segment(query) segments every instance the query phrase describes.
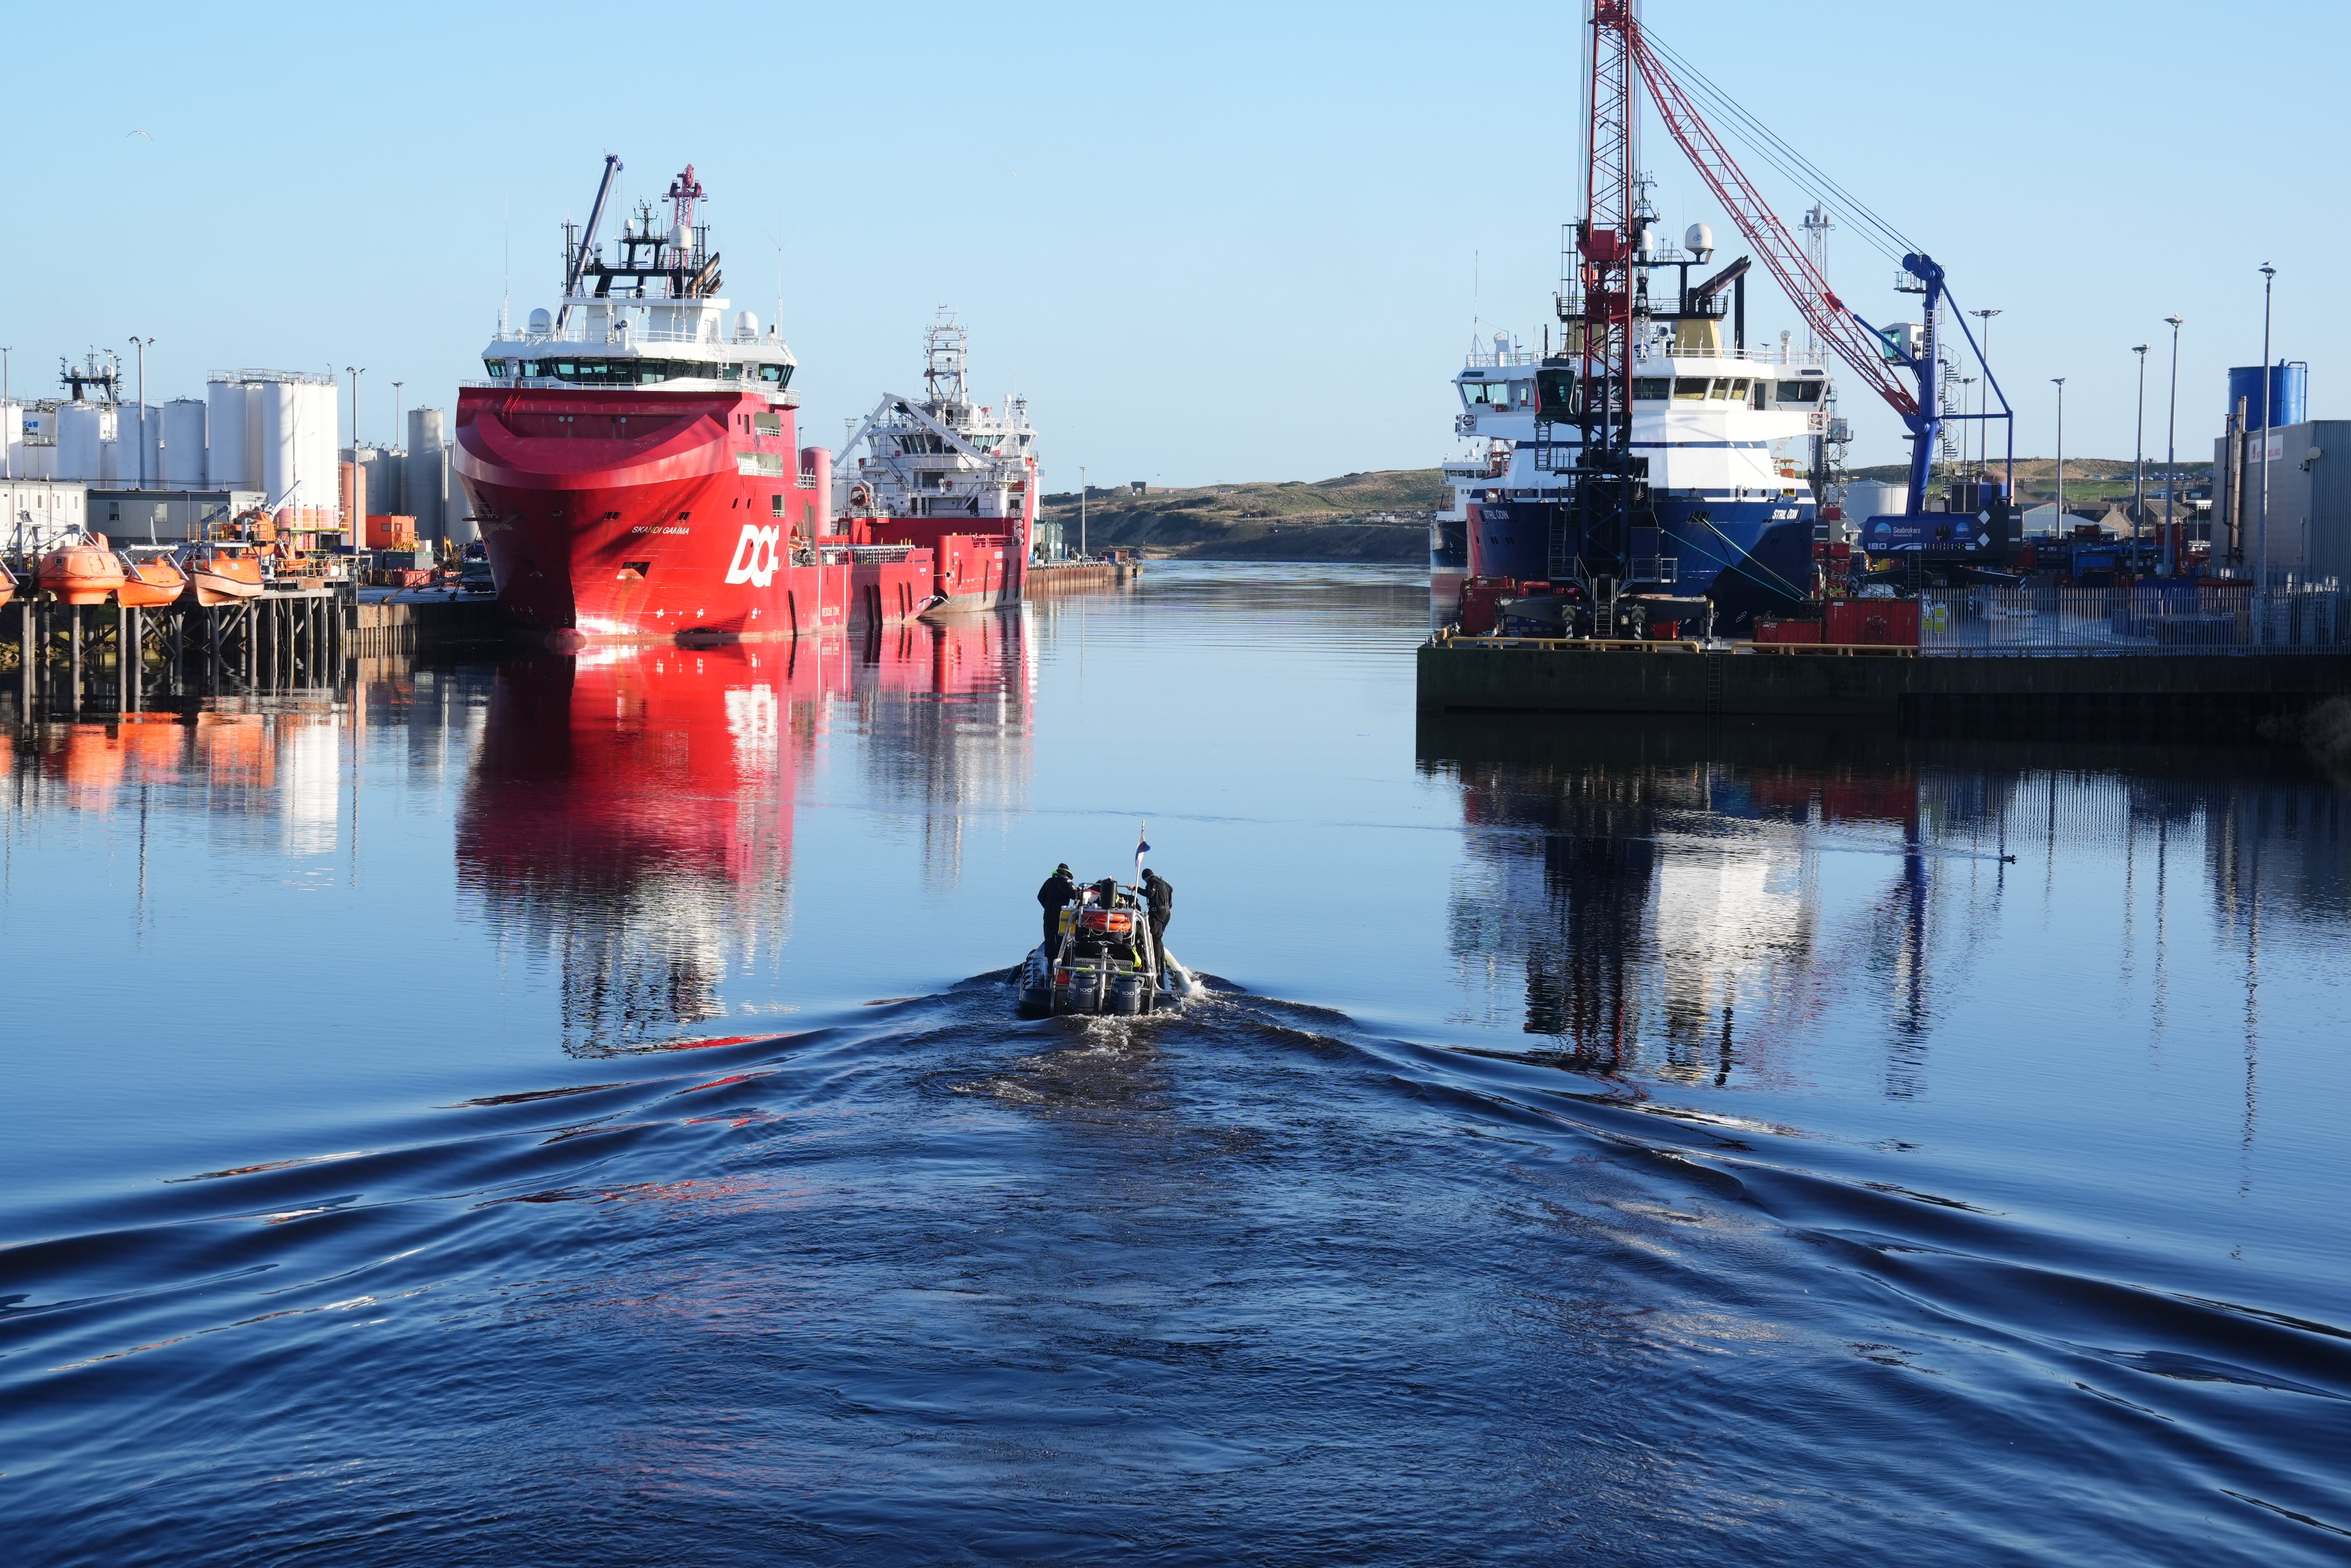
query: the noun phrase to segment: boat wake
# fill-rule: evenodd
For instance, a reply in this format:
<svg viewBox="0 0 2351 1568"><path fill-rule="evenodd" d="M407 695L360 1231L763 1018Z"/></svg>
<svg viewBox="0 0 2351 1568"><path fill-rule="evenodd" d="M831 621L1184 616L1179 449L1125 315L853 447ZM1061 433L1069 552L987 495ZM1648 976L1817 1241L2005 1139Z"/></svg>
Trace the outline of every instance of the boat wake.
<svg viewBox="0 0 2351 1568"><path fill-rule="evenodd" d="M969 1555L1245 1556L1266 1562L1440 1555L1808 1563L1855 1555L1899 1527L1916 1561L2152 1559L2192 1536L2209 1563L2335 1561L2351 1521L2334 1459L2351 1439L2351 1334L2310 1314L2180 1289L2146 1257L2095 1247L1979 1194L1922 1187L1891 1153L1696 1104L1667 1084L1375 1037L1341 1012L1248 992L1207 974L1180 1011L1015 1020L1006 970L782 1035L705 1037L479 1085L476 1093L210 1169L161 1172L66 1211L17 1216L0 1262L0 1396L12 1414L5 1469L17 1562L592 1557L624 1538L681 1561L884 1560L960 1541ZM1395 1468L1476 1479L1464 1496L1395 1484Z"/></svg>

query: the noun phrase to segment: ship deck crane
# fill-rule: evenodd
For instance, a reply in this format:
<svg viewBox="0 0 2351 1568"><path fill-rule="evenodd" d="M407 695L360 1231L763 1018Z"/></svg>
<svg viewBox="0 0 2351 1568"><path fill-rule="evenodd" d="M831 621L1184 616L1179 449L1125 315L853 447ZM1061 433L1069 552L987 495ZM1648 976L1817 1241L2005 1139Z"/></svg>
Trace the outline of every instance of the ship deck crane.
<svg viewBox="0 0 2351 1568"><path fill-rule="evenodd" d="M1586 214L1578 233L1585 375L1600 396L1586 395L1585 449L1603 471L1625 466L1629 456L1631 271L1646 223L1635 202L1632 78L1637 75L1670 133L1749 244L1820 340L1903 420L1912 443L1905 514L1923 513L1934 452L1945 421L2003 420L2009 428L2006 492L2013 482L2013 411L1960 312L1951 312L2000 408L1975 413L1943 410L1935 382L1942 351L1938 323L1951 296L1944 269L1921 250L1904 254L1901 289L1923 295L1923 332L1917 340L1872 326L1834 292L1820 268L1760 193L1643 26L1635 0L1593 0ZM1906 386L1899 372L1907 370L1916 386Z"/></svg>

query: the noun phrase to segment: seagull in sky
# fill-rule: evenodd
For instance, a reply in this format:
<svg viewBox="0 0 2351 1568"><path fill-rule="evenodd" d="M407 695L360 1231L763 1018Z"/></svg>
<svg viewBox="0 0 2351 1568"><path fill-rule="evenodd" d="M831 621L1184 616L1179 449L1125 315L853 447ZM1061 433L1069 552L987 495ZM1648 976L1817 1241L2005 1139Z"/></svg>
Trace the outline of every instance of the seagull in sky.
<svg viewBox="0 0 2351 1568"><path fill-rule="evenodd" d="M154 140L150 132L143 130L135 130L126 134L126 139L132 136L145 137L152 141Z"/></svg>

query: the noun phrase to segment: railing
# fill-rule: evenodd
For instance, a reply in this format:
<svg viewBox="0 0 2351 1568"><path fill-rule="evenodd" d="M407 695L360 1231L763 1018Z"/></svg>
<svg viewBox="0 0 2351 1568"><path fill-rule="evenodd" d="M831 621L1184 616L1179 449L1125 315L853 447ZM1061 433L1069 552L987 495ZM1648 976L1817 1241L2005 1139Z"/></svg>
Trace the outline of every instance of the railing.
<svg viewBox="0 0 2351 1568"><path fill-rule="evenodd" d="M1635 363L1673 358L1745 360L1760 364L1825 368L1825 360L1818 351L1806 351L1791 344L1782 346L1767 345L1741 351L1730 347L1679 348L1664 340L1638 345L1635 353Z"/></svg>
<svg viewBox="0 0 2351 1568"><path fill-rule="evenodd" d="M2249 584L2198 579L2104 588L2034 584L1928 591L1921 596L1920 651L1930 655L1984 656L2031 654L2122 655L2140 653L2221 652L2241 654L2351 650L2351 604L2336 587L2279 589L2256 595Z"/></svg>
<svg viewBox="0 0 2351 1568"><path fill-rule="evenodd" d="M567 322L561 330L540 333L511 329L495 334L492 343L524 346L581 345L625 345L631 343L697 343L710 345L759 346L772 340L766 337L748 338L724 330L714 316L694 330L662 329L653 327L601 326L591 329L586 321Z"/></svg>

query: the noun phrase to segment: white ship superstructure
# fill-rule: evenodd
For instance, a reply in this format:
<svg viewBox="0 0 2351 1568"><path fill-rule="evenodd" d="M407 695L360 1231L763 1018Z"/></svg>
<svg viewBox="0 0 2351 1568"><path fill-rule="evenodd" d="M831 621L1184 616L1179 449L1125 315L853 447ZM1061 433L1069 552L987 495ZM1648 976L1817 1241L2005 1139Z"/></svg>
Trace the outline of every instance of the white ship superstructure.
<svg viewBox="0 0 2351 1568"><path fill-rule="evenodd" d="M1743 281L1743 263L1693 286L1687 270L1709 259L1711 244L1701 224L1692 230L1693 249L1656 252L1644 265L1682 272L1684 296L1676 320L1636 318L1632 381L1631 453L1644 462L1657 524L1654 550L1638 560L1641 579L1681 596L1699 596L1749 585L1773 595L1801 589L1809 580L1822 444L1836 435L1834 383L1820 355L1782 337L1772 347L1743 346L1743 321L1725 334L1726 293ZM1506 333L1476 343L1454 381L1460 404L1454 432L1473 450L1443 466L1453 505L1435 522L1432 539L1432 587L1442 605L1456 601L1465 575L1524 582L1573 575L1571 529L1581 437L1573 409L1580 358L1535 352Z"/></svg>
<svg viewBox="0 0 2351 1568"><path fill-rule="evenodd" d="M855 517L997 519L998 525L970 527L972 535L1018 533L1025 543L1036 504L1035 432L1028 421L1026 399L1007 397L999 408L977 404L967 389L967 336L953 314L942 307L929 330L925 348L925 392L920 396L887 395L851 436L843 455L854 454L862 441L866 451L834 473L835 513Z"/></svg>

